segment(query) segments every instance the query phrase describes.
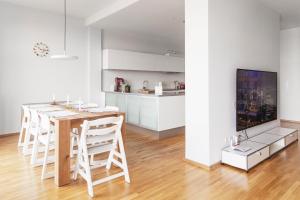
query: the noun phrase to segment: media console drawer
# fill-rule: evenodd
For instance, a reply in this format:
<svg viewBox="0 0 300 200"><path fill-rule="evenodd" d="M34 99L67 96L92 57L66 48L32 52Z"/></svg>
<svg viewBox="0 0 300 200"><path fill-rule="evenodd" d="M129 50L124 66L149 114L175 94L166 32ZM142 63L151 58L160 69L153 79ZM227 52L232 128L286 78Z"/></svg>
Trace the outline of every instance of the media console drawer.
<svg viewBox="0 0 300 200"><path fill-rule="evenodd" d="M247 168L249 169L253 167L264 160L269 157L269 147L266 147L248 156L248 164Z"/></svg>
<svg viewBox="0 0 300 200"><path fill-rule="evenodd" d="M286 145L285 146L285 141L283 137L282 139L277 141L277 142L272 143L270 146L270 155L272 155L277 152L284 148Z"/></svg>
<svg viewBox="0 0 300 200"><path fill-rule="evenodd" d="M271 156L282 149L284 149L288 145L298 140L298 131L295 129L277 127L275 128L250 138L240 143L238 147L233 148L229 147L225 147L222 151L222 163L230 165L247 171ZM240 151L244 149L247 151Z"/></svg>
<svg viewBox="0 0 300 200"><path fill-rule="evenodd" d="M285 146L286 146L292 143L298 139L298 132L297 131L285 137Z"/></svg>

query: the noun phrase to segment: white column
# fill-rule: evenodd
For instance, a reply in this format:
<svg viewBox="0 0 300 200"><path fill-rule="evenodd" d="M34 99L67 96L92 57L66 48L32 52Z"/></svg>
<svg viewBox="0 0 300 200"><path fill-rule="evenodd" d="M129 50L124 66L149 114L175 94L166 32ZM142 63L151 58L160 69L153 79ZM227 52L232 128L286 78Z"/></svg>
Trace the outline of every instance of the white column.
<svg viewBox="0 0 300 200"><path fill-rule="evenodd" d="M101 93L102 67L102 37L101 30L93 27L88 27L88 98L90 102L98 103L100 106L104 106L104 96L102 92Z"/></svg>
<svg viewBox="0 0 300 200"><path fill-rule="evenodd" d="M208 0L185 0L185 53L185 65L186 95L186 135L185 156L188 160L208 166L210 165L210 160L209 151L210 147L209 122L209 69L208 46Z"/></svg>

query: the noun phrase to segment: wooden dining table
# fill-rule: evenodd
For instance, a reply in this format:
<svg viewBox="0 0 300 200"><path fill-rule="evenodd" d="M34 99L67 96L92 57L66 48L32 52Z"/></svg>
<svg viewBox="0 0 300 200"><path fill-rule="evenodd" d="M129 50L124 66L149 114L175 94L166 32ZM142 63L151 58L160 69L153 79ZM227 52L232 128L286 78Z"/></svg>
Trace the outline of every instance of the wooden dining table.
<svg viewBox="0 0 300 200"><path fill-rule="evenodd" d="M70 165L71 161L70 154L71 131L73 128L77 128L81 131L80 126L85 120L93 120L101 118L119 116L123 116L123 122L121 131L124 142L125 140L126 130L126 126L125 113L121 112L94 112L80 111L77 109L71 109L59 104L57 106L61 106L66 110L78 113L78 114L70 116L62 117L57 118L53 117L50 118L51 124L52 122L55 127L55 172L54 174L55 184L60 187L71 183L71 169ZM33 104L25 104L28 105L35 105Z"/></svg>

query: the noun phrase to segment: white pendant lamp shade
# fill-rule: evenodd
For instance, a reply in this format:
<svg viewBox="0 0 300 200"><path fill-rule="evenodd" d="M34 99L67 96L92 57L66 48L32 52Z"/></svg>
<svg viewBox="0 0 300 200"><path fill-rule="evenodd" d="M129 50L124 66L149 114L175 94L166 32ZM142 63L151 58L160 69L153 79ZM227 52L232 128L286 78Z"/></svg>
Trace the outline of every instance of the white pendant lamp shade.
<svg viewBox="0 0 300 200"><path fill-rule="evenodd" d="M78 59L78 56L72 56L67 54L66 43L66 39L67 25L67 21L66 4L66 0L64 0L64 53L62 54L53 55L52 54L51 59L62 60L74 60Z"/></svg>
<svg viewBox="0 0 300 200"><path fill-rule="evenodd" d="M58 55L53 55L52 54L51 59L62 60L74 60L78 59L78 56L72 56L64 54L56 54Z"/></svg>

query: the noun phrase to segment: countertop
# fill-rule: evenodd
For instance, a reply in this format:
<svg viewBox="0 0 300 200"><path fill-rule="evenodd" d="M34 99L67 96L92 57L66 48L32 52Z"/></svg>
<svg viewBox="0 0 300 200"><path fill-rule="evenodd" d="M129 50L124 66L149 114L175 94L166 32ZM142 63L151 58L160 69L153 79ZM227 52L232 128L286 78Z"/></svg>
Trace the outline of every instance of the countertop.
<svg viewBox="0 0 300 200"><path fill-rule="evenodd" d="M185 92L173 91L175 92L171 91L163 92L163 95L160 95L158 96L153 93L149 94L140 93L136 92L126 93L119 92L109 91L103 91L106 93L120 94L125 95L133 95L140 96L155 97L163 97L178 96L184 96L185 94Z"/></svg>

